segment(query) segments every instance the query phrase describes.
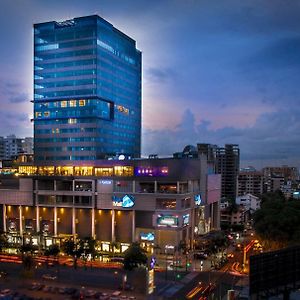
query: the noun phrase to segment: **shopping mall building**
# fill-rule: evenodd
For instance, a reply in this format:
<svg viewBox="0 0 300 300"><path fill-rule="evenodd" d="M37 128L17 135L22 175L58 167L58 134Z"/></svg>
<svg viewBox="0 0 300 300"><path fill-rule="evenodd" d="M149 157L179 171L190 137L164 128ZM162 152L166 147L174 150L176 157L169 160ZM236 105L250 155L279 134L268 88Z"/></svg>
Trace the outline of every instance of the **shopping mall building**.
<svg viewBox="0 0 300 300"><path fill-rule="evenodd" d="M218 229L219 223L220 175L211 173L211 169L204 155L197 158L165 158L122 160L108 160L98 161L98 167L63 167L57 166L37 167L30 165L20 165L16 174L11 176L3 175L1 179L0 200L2 207L2 230L7 233L11 241L18 243L24 237L30 236L35 244L41 235L45 246L69 236L81 238L91 236L101 242L101 251L109 250L112 241L120 243L121 251L125 250L131 242L136 241L140 242L147 246L158 246L163 250L166 246L174 247L179 245L180 241L184 241L191 246L196 235L205 233L213 229Z"/></svg>

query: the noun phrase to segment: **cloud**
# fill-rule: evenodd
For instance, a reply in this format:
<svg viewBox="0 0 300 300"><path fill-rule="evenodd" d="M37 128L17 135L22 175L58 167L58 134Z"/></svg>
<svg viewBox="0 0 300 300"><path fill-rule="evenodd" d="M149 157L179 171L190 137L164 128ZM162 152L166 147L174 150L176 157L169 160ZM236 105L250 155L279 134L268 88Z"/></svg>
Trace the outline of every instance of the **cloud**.
<svg viewBox="0 0 300 300"><path fill-rule="evenodd" d="M148 82L149 81L157 83L162 83L166 81L174 79L176 76L176 75L175 71L169 68L159 68L151 67L145 70L145 78Z"/></svg>
<svg viewBox="0 0 300 300"><path fill-rule="evenodd" d="M261 115L253 126L242 129L240 128L226 127L215 130L209 129L210 122L205 120L196 124L194 115L190 110L184 111L181 122L171 130L164 129L160 130L145 129L143 133L145 142L143 149L143 154L157 153L163 155L170 155L175 152L180 151L188 144L207 143L217 144L221 146L227 143L239 144L241 151L241 158L246 161L253 160L251 161L273 160L273 163L280 161L287 163L300 164L300 155L299 151L300 145L299 135L300 129L300 120L298 117L300 113L300 108L287 108L287 109Z"/></svg>
<svg viewBox="0 0 300 300"><path fill-rule="evenodd" d="M14 96L9 98L9 101L12 103L16 103L27 102L29 101L29 97L28 94L24 93L19 93L21 94L18 94Z"/></svg>

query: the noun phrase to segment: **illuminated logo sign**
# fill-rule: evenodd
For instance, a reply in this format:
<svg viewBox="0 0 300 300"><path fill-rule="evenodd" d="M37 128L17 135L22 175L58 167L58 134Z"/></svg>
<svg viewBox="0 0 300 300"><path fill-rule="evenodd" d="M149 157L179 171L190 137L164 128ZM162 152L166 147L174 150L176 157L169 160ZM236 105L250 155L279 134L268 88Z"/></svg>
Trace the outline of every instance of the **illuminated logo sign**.
<svg viewBox="0 0 300 300"><path fill-rule="evenodd" d="M112 198L113 202L113 206L117 207L130 208L134 206L134 196L130 195L126 195L122 197L113 196Z"/></svg>
<svg viewBox="0 0 300 300"><path fill-rule="evenodd" d="M189 224L189 218L190 216L191 215L187 214L182 216L183 220L183 226L188 226Z"/></svg>
<svg viewBox="0 0 300 300"><path fill-rule="evenodd" d="M148 232L150 233L140 233L140 239L143 241L154 241L155 237L153 232Z"/></svg>
<svg viewBox="0 0 300 300"><path fill-rule="evenodd" d="M111 185L112 184L112 180L100 180L100 184L105 185Z"/></svg>
<svg viewBox="0 0 300 300"><path fill-rule="evenodd" d="M168 227L178 227L178 216L168 216L158 215L157 220L157 226Z"/></svg>
<svg viewBox="0 0 300 300"><path fill-rule="evenodd" d="M195 205L200 206L202 202L201 196L202 195L198 194L194 196Z"/></svg>

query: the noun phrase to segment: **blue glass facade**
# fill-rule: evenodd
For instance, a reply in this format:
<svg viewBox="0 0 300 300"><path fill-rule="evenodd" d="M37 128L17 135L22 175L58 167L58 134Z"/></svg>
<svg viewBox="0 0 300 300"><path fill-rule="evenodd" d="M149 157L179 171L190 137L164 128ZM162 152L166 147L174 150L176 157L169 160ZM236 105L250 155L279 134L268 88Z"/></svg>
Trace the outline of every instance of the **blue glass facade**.
<svg viewBox="0 0 300 300"><path fill-rule="evenodd" d="M95 160L115 155L123 154L133 157L140 157L141 131L141 52L136 49L135 41L125 35L99 16L88 16L61 22L48 22L34 25L34 120L35 158L36 164L55 162L59 164L68 164L72 161L84 161L89 165Z"/></svg>

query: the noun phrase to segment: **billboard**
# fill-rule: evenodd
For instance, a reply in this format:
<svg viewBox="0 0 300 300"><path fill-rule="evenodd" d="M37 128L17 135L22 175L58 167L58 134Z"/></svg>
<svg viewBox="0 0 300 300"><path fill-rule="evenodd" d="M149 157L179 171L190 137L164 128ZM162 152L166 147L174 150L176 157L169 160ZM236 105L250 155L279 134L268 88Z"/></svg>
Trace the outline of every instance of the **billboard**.
<svg viewBox="0 0 300 300"><path fill-rule="evenodd" d="M178 220L178 216L172 215L158 215L157 218L156 222L157 226L166 227L178 227L179 222Z"/></svg>

